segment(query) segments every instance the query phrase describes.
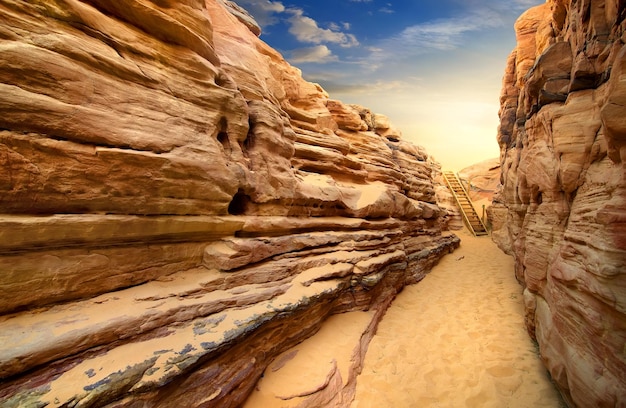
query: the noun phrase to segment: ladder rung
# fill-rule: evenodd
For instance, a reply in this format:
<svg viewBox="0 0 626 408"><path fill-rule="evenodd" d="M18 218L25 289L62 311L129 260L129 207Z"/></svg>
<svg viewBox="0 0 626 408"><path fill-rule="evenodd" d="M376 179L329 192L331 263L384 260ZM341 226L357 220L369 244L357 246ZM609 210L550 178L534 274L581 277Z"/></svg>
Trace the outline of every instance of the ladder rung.
<svg viewBox="0 0 626 408"><path fill-rule="evenodd" d="M452 192L468 227L475 236L482 235L489 235L481 219L476 212L476 211L462 184L454 172L448 171L442 172L445 181Z"/></svg>

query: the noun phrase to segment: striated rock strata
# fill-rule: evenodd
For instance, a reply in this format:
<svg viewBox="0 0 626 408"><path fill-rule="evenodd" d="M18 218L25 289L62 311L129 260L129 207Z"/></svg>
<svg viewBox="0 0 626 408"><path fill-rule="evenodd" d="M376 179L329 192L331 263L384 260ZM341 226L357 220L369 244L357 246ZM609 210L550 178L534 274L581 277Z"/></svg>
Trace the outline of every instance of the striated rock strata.
<svg viewBox="0 0 626 408"><path fill-rule="evenodd" d="M440 234L445 214L436 203L433 173L439 170L423 149L405 142L384 116L330 99L318 85L306 82L280 55L257 38L258 25L233 2L212 0L54 0L22 1L0 0L0 407L70 406L77 407L227 407L241 404L274 357L317 331L328 316L347 311L370 310L371 319L379 319L386 305L405 284L419 281L435 262L458 245L457 236Z"/></svg>
<svg viewBox="0 0 626 408"><path fill-rule="evenodd" d="M526 322L530 333L538 342L543 360L569 405L584 407L612 407L626 404L626 224L626 5L618 0L581 1L549 0L543 5L530 9L516 23L517 47L510 56L503 83L498 140L501 148L502 178L503 188L493 211L499 221L493 236L500 246L515 257L517 278L525 285Z"/></svg>

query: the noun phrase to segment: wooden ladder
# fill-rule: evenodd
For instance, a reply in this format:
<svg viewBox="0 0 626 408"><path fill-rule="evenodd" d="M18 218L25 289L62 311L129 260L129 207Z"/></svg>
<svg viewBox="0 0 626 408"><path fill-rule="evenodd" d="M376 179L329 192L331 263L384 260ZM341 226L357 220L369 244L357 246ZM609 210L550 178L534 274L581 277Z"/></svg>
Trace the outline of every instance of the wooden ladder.
<svg viewBox="0 0 626 408"><path fill-rule="evenodd" d="M443 174L444 179L447 185L452 192L461 211L465 223L469 230L476 236L488 235L488 232L484 224L474 208L468 194L456 174L450 171L444 171Z"/></svg>

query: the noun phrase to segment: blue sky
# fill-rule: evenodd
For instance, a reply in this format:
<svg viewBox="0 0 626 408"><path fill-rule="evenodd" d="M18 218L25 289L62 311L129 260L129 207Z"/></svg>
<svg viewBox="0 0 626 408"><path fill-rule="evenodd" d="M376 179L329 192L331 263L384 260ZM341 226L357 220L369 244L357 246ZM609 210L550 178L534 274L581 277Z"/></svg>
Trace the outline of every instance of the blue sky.
<svg viewBox="0 0 626 408"><path fill-rule="evenodd" d="M499 94L507 56L515 46L514 22L522 12L546 0L315 0L235 0L255 17L262 29L261 39L280 52L293 65L301 69L306 80L319 83L333 98L348 103L356 103L388 116L403 133L403 138L425 147L446 169L457 170L479 161L499 156L496 135L498 122Z"/></svg>

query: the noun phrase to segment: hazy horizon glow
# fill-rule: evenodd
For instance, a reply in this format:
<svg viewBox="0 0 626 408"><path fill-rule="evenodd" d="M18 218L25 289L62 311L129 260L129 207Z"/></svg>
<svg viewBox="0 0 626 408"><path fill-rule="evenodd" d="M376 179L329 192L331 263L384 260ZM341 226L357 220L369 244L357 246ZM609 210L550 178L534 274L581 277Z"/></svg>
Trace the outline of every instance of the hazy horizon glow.
<svg viewBox="0 0 626 408"><path fill-rule="evenodd" d="M514 22L520 14L530 7L540 4L545 0L423 0L419 1L337 0L299 1L235 0L253 15L263 30L262 39L285 56L290 63L301 69L305 79L320 84L332 98L347 103L358 104L389 117L394 125L402 131L404 139L424 147L445 169L459 170L470 165L500 155L496 141L500 90L507 57L515 45Z"/></svg>

